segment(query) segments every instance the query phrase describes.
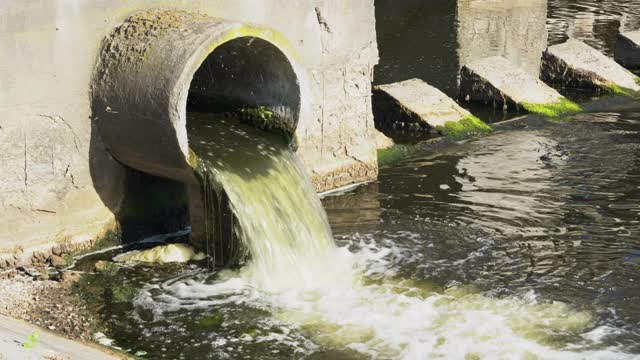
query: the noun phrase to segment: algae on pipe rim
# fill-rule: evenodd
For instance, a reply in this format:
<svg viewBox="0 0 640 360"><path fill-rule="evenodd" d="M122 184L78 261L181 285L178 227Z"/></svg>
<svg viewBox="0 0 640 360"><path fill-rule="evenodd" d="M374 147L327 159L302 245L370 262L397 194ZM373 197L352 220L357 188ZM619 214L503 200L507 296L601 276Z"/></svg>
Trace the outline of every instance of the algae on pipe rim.
<svg viewBox="0 0 640 360"><path fill-rule="evenodd" d="M519 105L528 112L534 114L542 115L548 117L556 117L578 113L583 111L582 107L576 103L567 99L564 99L558 102L547 104L540 104L520 103Z"/></svg>

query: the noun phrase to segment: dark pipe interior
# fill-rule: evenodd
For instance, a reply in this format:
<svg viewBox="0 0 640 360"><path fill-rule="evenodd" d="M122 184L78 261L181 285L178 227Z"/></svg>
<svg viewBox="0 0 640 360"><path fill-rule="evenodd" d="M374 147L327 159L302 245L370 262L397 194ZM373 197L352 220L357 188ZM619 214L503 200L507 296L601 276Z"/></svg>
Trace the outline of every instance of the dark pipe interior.
<svg viewBox="0 0 640 360"><path fill-rule="evenodd" d="M123 243L135 242L145 237L161 233L169 233L184 229L189 224L188 213L187 190L185 184L173 180L150 175L131 168L126 168L125 194L119 215Z"/></svg>
<svg viewBox="0 0 640 360"><path fill-rule="evenodd" d="M187 111L210 112L230 112L245 108L255 108L262 107L267 108L283 120L289 132L293 131L297 124L300 108L300 89L294 70L286 57L277 47L262 39L251 37L242 37L231 40L215 49L207 58L195 74L190 88L187 106Z"/></svg>

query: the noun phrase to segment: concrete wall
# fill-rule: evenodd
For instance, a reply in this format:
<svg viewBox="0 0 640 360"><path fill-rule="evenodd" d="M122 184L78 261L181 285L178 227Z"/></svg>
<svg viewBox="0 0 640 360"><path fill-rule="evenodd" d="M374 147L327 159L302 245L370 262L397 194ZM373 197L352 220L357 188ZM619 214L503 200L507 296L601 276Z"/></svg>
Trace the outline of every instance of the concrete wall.
<svg viewBox="0 0 640 360"><path fill-rule="evenodd" d="M546 26L547 12L547 0L458 0L458 32L459 60L461 65L483 58L495 56L503 56L537 78L540 72L542 52L546 49L548 37Z"/></svg>
<svg viewBox="0 0 640 360"><path fill-rule="evenodd" d="M115 224L112 210L117 208L122 198L125 169L107 153L91 120L89 86L99 53L101 41L127 17L143 9L158 8L179 8L221 18L264 25L280 32L296 50L308 90L303 106L308 109L298 125L299 155L307 167L318 190L326 190L354 182L373 178L377 175L370 99L370 86L373 66L377 63L377 51L373 0L271 0L267 1L211 0L203 1L133 0L129 1L7 0L0 6L0 47L3 51L0 66L0 182L0 254L18 254L9 261L29 260L32 250L47 251L52 245L85 244ZM0 260L0 267L8 265Z"/></svg>

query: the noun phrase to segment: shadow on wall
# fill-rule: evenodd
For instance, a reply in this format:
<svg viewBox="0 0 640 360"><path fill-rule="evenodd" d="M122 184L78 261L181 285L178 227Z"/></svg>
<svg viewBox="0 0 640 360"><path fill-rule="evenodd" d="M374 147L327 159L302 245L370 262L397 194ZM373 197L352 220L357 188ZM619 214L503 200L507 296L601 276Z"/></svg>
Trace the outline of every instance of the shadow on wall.
<svg viewBox="0 0 640 360"><path fill-rule="evenodd" d="M202 188L190 164L187 129L188 111L210 112L231 111L238 109L265 108L276 115L277 123L261 122L265 128L281 128L292 134L296 127L300 110L300 91L298 79L290 62L278 46L281 36L272 30L207 17L182 11L149 10L129 18L105 39L92 82L92 99L91 174L95 188L104 203L114 212L123 232L123 242L135 241L146 235L176 230L192 225L192 238L198 243L203 235ZM275 43L261 38L276 39Z"/></svg>
<svg viewBox="0 0 640 360"><path fill-rule="evenodd" d="M94 187L103 202L115 215L121 231L121 242L128 243L138 241L148 236L160 233L168 233L183 229L190 224L189 220L187 188L185 184L171 179L154 176L134 169L120 163L111 156L100 138L96 123L98 119L94 117L92 127L90 150L90 169Z"/></svg>

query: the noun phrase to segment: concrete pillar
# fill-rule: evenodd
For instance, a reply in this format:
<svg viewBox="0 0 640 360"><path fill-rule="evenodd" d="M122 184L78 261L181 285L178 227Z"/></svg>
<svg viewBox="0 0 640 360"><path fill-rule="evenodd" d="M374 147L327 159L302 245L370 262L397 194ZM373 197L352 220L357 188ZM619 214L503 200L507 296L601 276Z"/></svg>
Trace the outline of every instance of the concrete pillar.
<svg viewBox="0 0 640 360"><path fill-rule="evenodd" d="M547 10L547 0L458 0L457 15L459 27L457 34L459 59L461 66L488 57L499 56L507 59L513 64L533 76L538 77L540 70L542 52L546 49L548 37L546 28Z"/></svg>

